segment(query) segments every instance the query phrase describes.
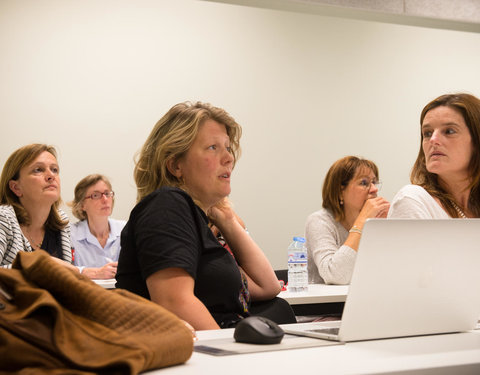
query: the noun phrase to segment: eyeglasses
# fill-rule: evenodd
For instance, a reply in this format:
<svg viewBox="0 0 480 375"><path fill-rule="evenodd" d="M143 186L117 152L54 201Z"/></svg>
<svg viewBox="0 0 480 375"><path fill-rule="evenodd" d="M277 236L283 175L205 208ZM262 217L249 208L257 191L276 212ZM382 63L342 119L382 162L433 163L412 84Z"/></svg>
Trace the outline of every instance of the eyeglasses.
<svg viewBox="0 0 480 375"><path fill-rule="evenodd" d="M369 190L372 184L379 190L380 190L382 186L382 183L383 182L374 180L370 181L367 179L362 179L358 184L366 190Z"/></svg>
<svg viewBox="0 0 480 375"><path fill-rule="evenodd" d="M105 196L107 198L111 197L113 198L115 194L114 191L105 192L101 193L103 192L94 191L90 196L86 196L85 199L87 199L89 198L93 200L98 200L102 198L102 196Z"/></svg>

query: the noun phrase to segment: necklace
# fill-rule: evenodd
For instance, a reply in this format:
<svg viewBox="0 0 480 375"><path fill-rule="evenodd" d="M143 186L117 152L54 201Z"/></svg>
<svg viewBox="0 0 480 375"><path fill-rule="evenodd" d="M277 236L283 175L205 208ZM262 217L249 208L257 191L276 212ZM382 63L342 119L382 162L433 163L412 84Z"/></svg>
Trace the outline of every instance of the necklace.
<svg viewBox="0 0 480 375"><path fill-rule="evenodd" d="M25 227L24 234L25 236L29 242L32 248L32 249L36 249L36 248L40 249L43 241L43 237L42 239L39 243L32 240L32 238L26 229Z"/></svg>
<svg viewBox="0 0 480 375"><path fill-rule="evenodd" d="M30 237L26 236L31 245L33 249L37 248L40 249L43 241L38 243L35 243Z"/></svg>
<svg viewBox="0 0 480 375"><path fill-rule="evenodd" d="M454 208L457 212L460 218L465 219L468 217L465 214L456 203L452 200L449 201L452 203L452 204Z"/></svg>
<svg viewBox="0 0 480 375"><path fill-rule="evenodd" d="M28 240L33 249L38 248L40 249L42 244L42 242L38 243L35 243L31 238L27 237Z"/></svg>

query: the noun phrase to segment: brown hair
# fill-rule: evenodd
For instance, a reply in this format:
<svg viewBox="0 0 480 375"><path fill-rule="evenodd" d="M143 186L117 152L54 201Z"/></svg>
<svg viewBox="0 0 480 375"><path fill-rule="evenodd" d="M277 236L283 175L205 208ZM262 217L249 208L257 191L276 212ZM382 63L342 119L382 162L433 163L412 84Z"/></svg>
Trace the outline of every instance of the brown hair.
<svg viewBox="0 0 480 375"><path fill-rule="evenodd" d="M112 190L112 186L108 178L103 175L99 174L90 174L78 182L74 190L74 200L68 203L72 208L72 214L81 221L87 219L87 214L82 208L82 204L85 198L86 193L88 188L96 184L97 182L102 181ZM112 209L114 202L114 198L113 196L112 205Z"/></svg>
<svg viewBox="0 0 480 375"><path fill-rule="evenodd" d="M134 177L137 187L137 203L146 196L162 186L168 186L181 187L181 181L169 171L167 165L170 160L177 161L185 155L193 143L200 127L206 120L211 119L225 126L229 137L234 161L234 165L240 154L239 140L242 132L240 125L224 110L205 103L197 102L193 104L189 102L175 104L155 125L138 155L134 171Z"/></svg>
<svg viewBox="0 0 480 375"><path fill-rule="evenodd" d="M7 160L3 168L0 180L0 204L11 205L14 209L19 223L23 225L29 225L31 220L29 214L22 205L17 195L9 188L9 181L16 180L20 177L20 170L38 157L43 152L48 152L57 158L57 153L54 147L46 144L31 144L22 147L13 152ZM62 220L58 211L59 206L62 202L60 197L52 206L45 225L54 230L62 230L67 224L69 220Z"/></svg>
<svg viewBox="0 0 480 375"><path fill-rule="evenodd" d="M472 154L469 165L469 172L471 180L469 187L470 193L468 204L468 208L476 217L480 217L480 100L472 95L464 93L442 95L433 100L424 107L420 116L420 133L421 137L420 148L418 155L411 172L410 179L413 184L420 185L433 196L439 199L443 206L451 217L460 217L452 203L453 197L440 185L437 174L431 173L427 170L426 165L425 156L423 150L423 134L421 130L424 118L429 111L435 108L442 106L448 107L458 112L463 117L472 139Z"/></svg>
<svg viewBox="0 0 480 375"><path fill-rule="evenodd" d="M361 168L366 168L372 170L378 180L379 175L377 166L372 161L354 156L346 156L336 161L330 168L325 177L322 190L322 195L323 201L322 206L332 212L336 221L340 222L345 219L345 214L343 206L340 204L341 198L341 194L343 190Z"/></svg>

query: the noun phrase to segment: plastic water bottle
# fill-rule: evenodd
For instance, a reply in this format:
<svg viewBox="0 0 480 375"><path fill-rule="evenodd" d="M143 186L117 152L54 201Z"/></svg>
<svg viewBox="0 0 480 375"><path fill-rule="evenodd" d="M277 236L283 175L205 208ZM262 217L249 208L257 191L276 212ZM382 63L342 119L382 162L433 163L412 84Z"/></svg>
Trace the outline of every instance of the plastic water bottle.
<svg viewBox="0 0 480 375"><path fill-rule="evenodd" d="M301 237L294 237L292 242L288 248L288 291L295 292L308 291L308 273L307 264L308 260L307 255L307 250L305 246L305 238Z"/></svg>

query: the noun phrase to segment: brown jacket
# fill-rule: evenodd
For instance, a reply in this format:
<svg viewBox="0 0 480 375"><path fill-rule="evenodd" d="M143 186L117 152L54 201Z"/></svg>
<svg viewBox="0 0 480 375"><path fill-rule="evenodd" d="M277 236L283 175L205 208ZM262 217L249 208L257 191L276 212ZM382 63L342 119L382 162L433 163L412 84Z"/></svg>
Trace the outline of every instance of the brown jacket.
<svg viewBox="0 0 480 375"><path fill-rule="evenodd" d="M57 263L45 251L19 252L11 269L0 269L0 374L39 374L136 374L142 371L183 363L190 358L193 348L192 332L176 316L154 303L124 290L105 290L87 278Z"/></svg>

